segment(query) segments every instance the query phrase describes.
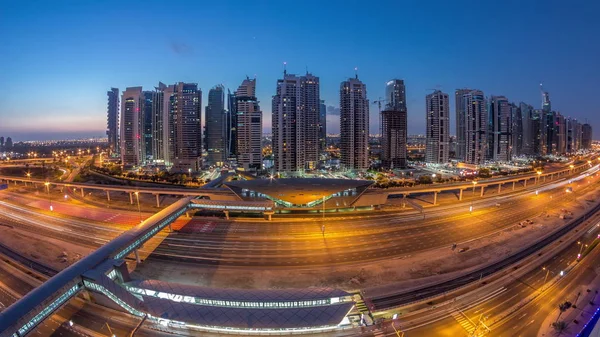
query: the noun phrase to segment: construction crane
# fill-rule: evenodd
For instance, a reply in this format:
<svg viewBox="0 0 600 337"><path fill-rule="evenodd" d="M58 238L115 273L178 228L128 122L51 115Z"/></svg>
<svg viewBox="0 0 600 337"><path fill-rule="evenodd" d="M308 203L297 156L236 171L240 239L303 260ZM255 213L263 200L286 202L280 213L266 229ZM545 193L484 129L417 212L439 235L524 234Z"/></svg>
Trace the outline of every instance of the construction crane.
<svg viewBox="0 0 600 337"><path fill-rule="evenodd" d="M380 140L380 145L381 143L381 138L383 137L382 120L381 111L382 103L384 103L384 104L389 101L388 100L381 97L379 97L378 100L373 101L372 104L378 104L379 121L379 125L380 133L379 132Z"/></svg>

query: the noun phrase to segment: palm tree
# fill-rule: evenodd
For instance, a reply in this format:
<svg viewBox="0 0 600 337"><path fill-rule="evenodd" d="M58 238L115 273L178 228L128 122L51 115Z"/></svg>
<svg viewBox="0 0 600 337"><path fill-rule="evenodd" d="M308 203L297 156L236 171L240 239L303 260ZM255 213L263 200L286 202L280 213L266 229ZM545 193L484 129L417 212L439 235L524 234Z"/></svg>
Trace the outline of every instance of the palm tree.
<svg viewBox="0 0 600 337"><path fill-rule="evenodd" d="M558 321L551 324L557 336L559 336L567 331L568 327L568 323L567 323L564 321Z"/></svg>
<svg viewBox="0 0 600 337"><path fill-rule="evenodd" d="M559 304L559 315L555 323L558 323L558 321L563 312L564 312L569 309L572 305L571 302L566 301L566 302Z"/></svg>

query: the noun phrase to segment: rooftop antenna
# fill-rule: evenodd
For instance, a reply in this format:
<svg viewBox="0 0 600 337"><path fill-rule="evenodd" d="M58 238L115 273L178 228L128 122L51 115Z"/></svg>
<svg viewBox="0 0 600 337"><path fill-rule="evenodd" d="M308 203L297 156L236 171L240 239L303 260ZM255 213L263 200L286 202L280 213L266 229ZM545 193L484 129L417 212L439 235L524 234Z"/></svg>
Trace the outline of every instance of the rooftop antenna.
<svg viewBox="0 0 600 337"><path fill-rule="evenodd" d="M355 78L358 79L358 75L357 72L358 68L356 67L354 68L355 72Z"/></svg>
<svg viewBox="0 0 600 337"><path fill-rule="evenodd" d="M287 75L287 71L286 66L287 66L287 62L283 62L284 70L284 76Z"/></svg>

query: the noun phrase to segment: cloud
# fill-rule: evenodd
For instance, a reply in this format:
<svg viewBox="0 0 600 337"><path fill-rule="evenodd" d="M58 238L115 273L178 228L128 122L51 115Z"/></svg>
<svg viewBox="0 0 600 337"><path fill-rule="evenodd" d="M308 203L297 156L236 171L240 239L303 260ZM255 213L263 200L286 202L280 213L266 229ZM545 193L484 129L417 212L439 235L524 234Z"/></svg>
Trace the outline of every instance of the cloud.
<svg viewBox="0 0 600 337"><path fill-rule="evenodd" d="M190 46L184 43L178 42L171 42L170 45L171 50L175 53L181 55L188 54L192 54L194 49Z"/></svg>
<svg viewBox="0 0 600 337"><path fill-rule="evenodd" d="M336 107L332 106L327 106L327 114L330 115L340 115L340 109Z"/></svg>

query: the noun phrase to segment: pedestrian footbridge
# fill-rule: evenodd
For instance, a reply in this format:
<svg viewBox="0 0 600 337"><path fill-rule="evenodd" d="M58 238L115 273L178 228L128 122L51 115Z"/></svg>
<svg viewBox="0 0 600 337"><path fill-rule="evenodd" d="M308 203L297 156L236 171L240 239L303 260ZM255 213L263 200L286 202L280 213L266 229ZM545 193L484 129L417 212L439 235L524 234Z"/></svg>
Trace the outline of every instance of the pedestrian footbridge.
<svg viewBox="0 0 600 337"><path fill-rule="evenodd" d="M204 208L237 211L251 211L268 212L272 210L273 204L269 202L258 202L254 204L216 201L189 197L180 200L152 216L62 271L0 313L0 337L15 337L24 336L74 297L80 295L90 300L115 307L159 324L187 329L197 329L207 331L223 331L242 334L290 331L290 332L331 330L349 324L347 316L354 306L354 300L351 295L341 290L326 288L318 288L283 290L243 290L204 288L151 280L131 280L125 259L134 256L139 263L138 249L146 242L181 216L198 209Z"/></svg>

